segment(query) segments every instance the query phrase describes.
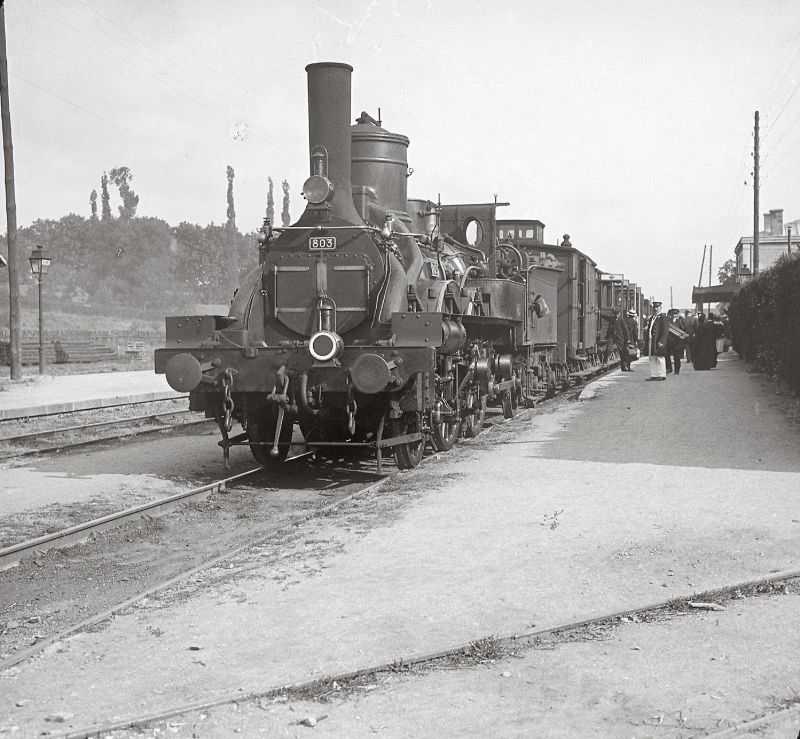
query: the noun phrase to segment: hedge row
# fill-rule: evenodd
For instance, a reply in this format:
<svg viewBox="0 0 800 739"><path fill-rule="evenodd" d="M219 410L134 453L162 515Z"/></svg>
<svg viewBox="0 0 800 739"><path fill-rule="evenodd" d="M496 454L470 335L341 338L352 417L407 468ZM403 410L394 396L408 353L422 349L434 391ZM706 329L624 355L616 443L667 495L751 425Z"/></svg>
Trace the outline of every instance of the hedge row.
<svg viewBox="0 0 800 739"><path fill-rule="evenodd" d="M787 382L795 392L800 392L800 256L796 255L785 255L771 268L760 273L741 288L731 303L728 310L733 346L745 360L753 362L763 370Z"/></svg>

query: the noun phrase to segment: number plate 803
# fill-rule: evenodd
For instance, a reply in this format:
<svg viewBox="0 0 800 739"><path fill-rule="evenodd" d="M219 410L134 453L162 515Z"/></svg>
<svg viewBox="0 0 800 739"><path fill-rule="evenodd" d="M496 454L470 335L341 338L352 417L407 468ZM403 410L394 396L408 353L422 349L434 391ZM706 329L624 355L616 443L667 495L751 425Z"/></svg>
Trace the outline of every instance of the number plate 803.
<svg viewBox="0 0 800 739"><path fill-rule="evenodd" d="M327 251L336 249L336 237L308 237L308 249L314 251Z"/></svg>

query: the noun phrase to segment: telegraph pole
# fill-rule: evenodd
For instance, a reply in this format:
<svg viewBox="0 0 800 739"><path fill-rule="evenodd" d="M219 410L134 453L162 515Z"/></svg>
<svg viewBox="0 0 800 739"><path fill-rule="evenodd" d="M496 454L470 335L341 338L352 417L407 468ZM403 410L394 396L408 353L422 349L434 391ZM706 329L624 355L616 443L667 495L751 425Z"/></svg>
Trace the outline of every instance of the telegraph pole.
<svg viewBox="0 0 800 739"><path fill-rule="evenodd" d="M755 276L759 269L759 112L755 110L754 139L754 199L753 222L753 243L752 266L752 274Z"/></svg>
<svg viewBox="0 0 800 739"><path fill-rule="evenodd" d="M2 130L5 171L5 187L7 223L9 297L10 361L10 379L19 379L21 375L21 340L19 302L19 281L16 236L17 231L12 140L9 99L7 58L4 7L3 0L0 0L0 117L2 121Z"/></svg>
<svg viewBox="0 0 800 739"><path fill-rule="evenodd" d="M712 272L713 250L713 245L709 245L709 258L708 271L709 287L712 283Z"/></svg>

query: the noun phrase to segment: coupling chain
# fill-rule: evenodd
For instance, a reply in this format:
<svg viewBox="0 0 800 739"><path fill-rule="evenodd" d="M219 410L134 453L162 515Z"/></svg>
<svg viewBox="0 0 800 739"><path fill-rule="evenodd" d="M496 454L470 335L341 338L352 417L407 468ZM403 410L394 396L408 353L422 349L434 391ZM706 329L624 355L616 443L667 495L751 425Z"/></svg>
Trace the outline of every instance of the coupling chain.
<svg viewBox="0 0 800 739"><path fill-rule="evenodd" d="M348 426L348 430L351 435L355 433L356 425L357 401L352 397L347 404Z"/></svg>
<svg viewBox="0 0 800 739"><path fill-rule="evenodd" d="M231 389L233 381L233 373L232 369L228 368L222 374L221 378L223 393L224 427L227 432L230 432L232 425L232 416L234 408L234 403L231 396Z"/></svg>

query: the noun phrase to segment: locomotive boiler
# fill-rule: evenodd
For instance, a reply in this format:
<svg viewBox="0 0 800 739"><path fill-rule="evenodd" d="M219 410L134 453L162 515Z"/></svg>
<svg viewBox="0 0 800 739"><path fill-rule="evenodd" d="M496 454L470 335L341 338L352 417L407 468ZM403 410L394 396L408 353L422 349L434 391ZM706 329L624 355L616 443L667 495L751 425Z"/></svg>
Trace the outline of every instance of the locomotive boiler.
<svg viewBox="0 0 800 739"><path fill-rule="evenodd" d="M426 443L439 451L449 450L460 435L475 436L481 431L487 402L500 402L507 417L517 405L541 392L545 372L532 348L536 316L547 309L528 281L532 264L512 244L500 249L496 238L495 203L446 207L429 200L407 200L409 138L389 131L364 112L351 127L351 66L339 62L307 65L310 173L302 188L307 204L297 223L278 229L266 219L259 235L259 263L238 288L227 316L167 317L167 345L155 352L155 367L175 390L190 393L190 407L218 420L226 461L230 445L248 445L261 465L273 465L285 460L297 426L307 448L337 454L346 449L374 449L380 466L383 452L391 451L399 468L412 468L421 461ZM231 434L234 422L241 424L241 433Z"/></svg>

